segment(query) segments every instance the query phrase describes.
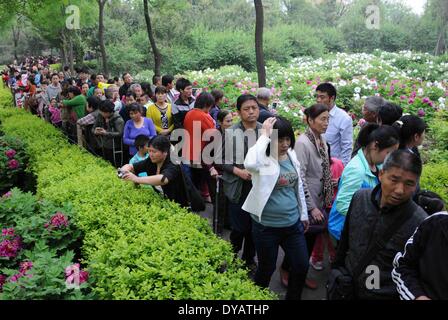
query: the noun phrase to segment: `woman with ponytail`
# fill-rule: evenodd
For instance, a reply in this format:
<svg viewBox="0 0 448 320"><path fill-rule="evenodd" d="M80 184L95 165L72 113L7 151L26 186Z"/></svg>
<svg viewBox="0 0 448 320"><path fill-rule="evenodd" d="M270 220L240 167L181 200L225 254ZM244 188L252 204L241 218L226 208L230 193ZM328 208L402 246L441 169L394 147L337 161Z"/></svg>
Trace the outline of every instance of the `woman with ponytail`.
<svg viewBox="0 0 448 320"><path fill-rule="evenodd" d="M420 157L418 150L418 146L422 145L425 137L427 126L423 119L417 116L413 115L407 115L402 117L392 125L400 130L400 149L407 150L415 154Z"/></svg>
<svg viewBox="0 0 448 320"><path fill-rule="evenodd" d="M386 125L380 126L377 124L369 124L360 131L357 141L359 146L355 157L349 163L344 170L339 184L338 193L331 209L329 218L328 227L330 234L339 241L350 203L354 193L361 189L368 188L374 188L379 182L378 177L379 167L383 162L388 154L398 149L400 140L398 130L391 126Z"/></svg>

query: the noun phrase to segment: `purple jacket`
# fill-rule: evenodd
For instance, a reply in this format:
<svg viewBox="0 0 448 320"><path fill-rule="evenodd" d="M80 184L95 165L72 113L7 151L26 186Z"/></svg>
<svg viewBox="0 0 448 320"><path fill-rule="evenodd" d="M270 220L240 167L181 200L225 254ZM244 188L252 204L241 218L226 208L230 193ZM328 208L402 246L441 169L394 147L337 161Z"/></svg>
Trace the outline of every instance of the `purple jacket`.
<svg viewBox="0 0 448 320"><path fill-rule="evenodd" d="M136 137L140 135L144 135L151 138L157 135L155 127L151 119L144 117L144 125L140 128L136 128L134 124L133 120L127 121L124 128L123 137L123 143L130 146L129 150L131 155L136 155L137 151L136 147L134 146Z"/></svg>

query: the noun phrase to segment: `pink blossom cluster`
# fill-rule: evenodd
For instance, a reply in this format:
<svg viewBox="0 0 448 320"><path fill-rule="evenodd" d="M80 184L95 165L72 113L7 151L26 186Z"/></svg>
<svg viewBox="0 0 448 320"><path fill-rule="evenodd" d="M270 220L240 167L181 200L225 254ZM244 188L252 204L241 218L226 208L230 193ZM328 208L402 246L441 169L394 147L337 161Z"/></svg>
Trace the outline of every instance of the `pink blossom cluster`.
<svg viewBox="0 0 448 320"><path fill-rule="evenodd" d="M4 199L10 198L12 196L12 192L10 191L6 193L1 197Z"/></svg>
<svg viewBox="0 0 448 320"><path fill-rule="evenodd" d="M8 149L10 150L6 150L5 153L5 154L8 158L9 159L13 159L16 154L16 151L12 149Z"/></svg>
<svg viewBox="0 0 448 320"><path fill-rule="evenodd" d="M19 167L20 163L15 159L12 159L8 161L8 168L12 170L17 169Z"/></svg>
<svg viewBox="0 0 448 320"><path fill-rule="evenodd" d="M5 151L5 155L7 156L8 160L8 168L12 170L16 169L18 168L20 164L18 160L14 159L14 158L17 153L14 149L10 149Z"/></svg>
<svg viewBox="0 0 448 320"><path fill-rule="evenodd" d="M66 283L69 285L77 284L81 284L87 281L89 276L89 274L87 271L80 269L80 265L81 264L77 263L70 266L65 269Z"/></svg>
<svg viewBox="0 0 448 320"><path fill-rule="evenodd" d="M0 274L0 293L2 290L2 288L5 283L6 283L7 277L4 275Z"/></svg>
<svg viewBox="0 0 448 320"><path fill-rule="evenodd" d="M13 236L15 235L15 231L14 228L8 228L6 229L2 229L2 237Z"/></svg>
<svg viewBox="0 0 448 320"><path fill-rule="evenodd" d="M20 265L19 273L14 275L10 278L10 282L17 282L21 277L26 276L30 278L32 277L32 275L26 273L33 267L33 263L30 261L24 261L26 262L22 262Z"/></svg>
<svg viewBox="0 0 448 320"><path fill-rule="evenodd" d="M57 212L51 219L50 222L45 224L45 228L54 229L58 229L68 227L69 223L69 221L67 217L62 213L61 212Z"/></svg>
<svg viewBox="0 0 448 320"><path fill-rule="evenodd" d="M21 248L21 241L20 237L16 236L14 232L14 229L10 228L8 229L3 229L2 232L2 240L0 243L0 257L12 258L16 257Z"/></svg>

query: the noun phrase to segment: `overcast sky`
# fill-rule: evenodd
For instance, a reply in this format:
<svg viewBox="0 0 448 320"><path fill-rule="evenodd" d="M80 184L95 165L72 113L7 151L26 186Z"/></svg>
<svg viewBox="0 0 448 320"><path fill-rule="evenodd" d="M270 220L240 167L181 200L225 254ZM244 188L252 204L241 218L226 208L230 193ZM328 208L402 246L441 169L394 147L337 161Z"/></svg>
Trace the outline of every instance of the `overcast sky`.
<svg viewBox="0 0 448 320"><path fill-rule="evenodd" d="M427 0L401 0L404 3L408 6L412 8L414 12L418 14L422 14L424 10L424 5L426 4ZM400 1L400 0L396 0L396 1Z"/></svg>

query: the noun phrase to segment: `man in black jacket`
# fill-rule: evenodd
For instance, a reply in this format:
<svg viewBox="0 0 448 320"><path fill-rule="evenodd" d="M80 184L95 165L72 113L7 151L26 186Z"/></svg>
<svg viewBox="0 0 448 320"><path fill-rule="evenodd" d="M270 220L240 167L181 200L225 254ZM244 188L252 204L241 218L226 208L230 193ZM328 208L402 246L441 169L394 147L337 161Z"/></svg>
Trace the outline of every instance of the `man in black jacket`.
<svg viewBox="0 0 448 320"><path fill-rule="evenodd" d="M368 189L360 190L353 196L347 216L337 254L333 267L345 267L352 276L359 263L373 245L379 241L385 243L372 260L354 281L354 285L357 299L399 299L396 287L392 280L391 274L393 260L396 255L403 247L416 228L427 216L423 209L412 201L412 197L422 170L422 162L417 156L406 150L397 150L387 158L379 175L380 184L373 190ZM382 240L385 231L399 219L403 219L403 215L407 216L403 223L396 230L388 241Z"/></svg>
<svg viewBox="0 0 448 320"><path fill-rule="evenodd" d="M397 254L394 261L394 268L392 272L392 278L396 285L399 295L402 300L448 300L448 212L441 212L432 215L424 221L421 224L413 235L406 244L404 251Z"/></svg>

